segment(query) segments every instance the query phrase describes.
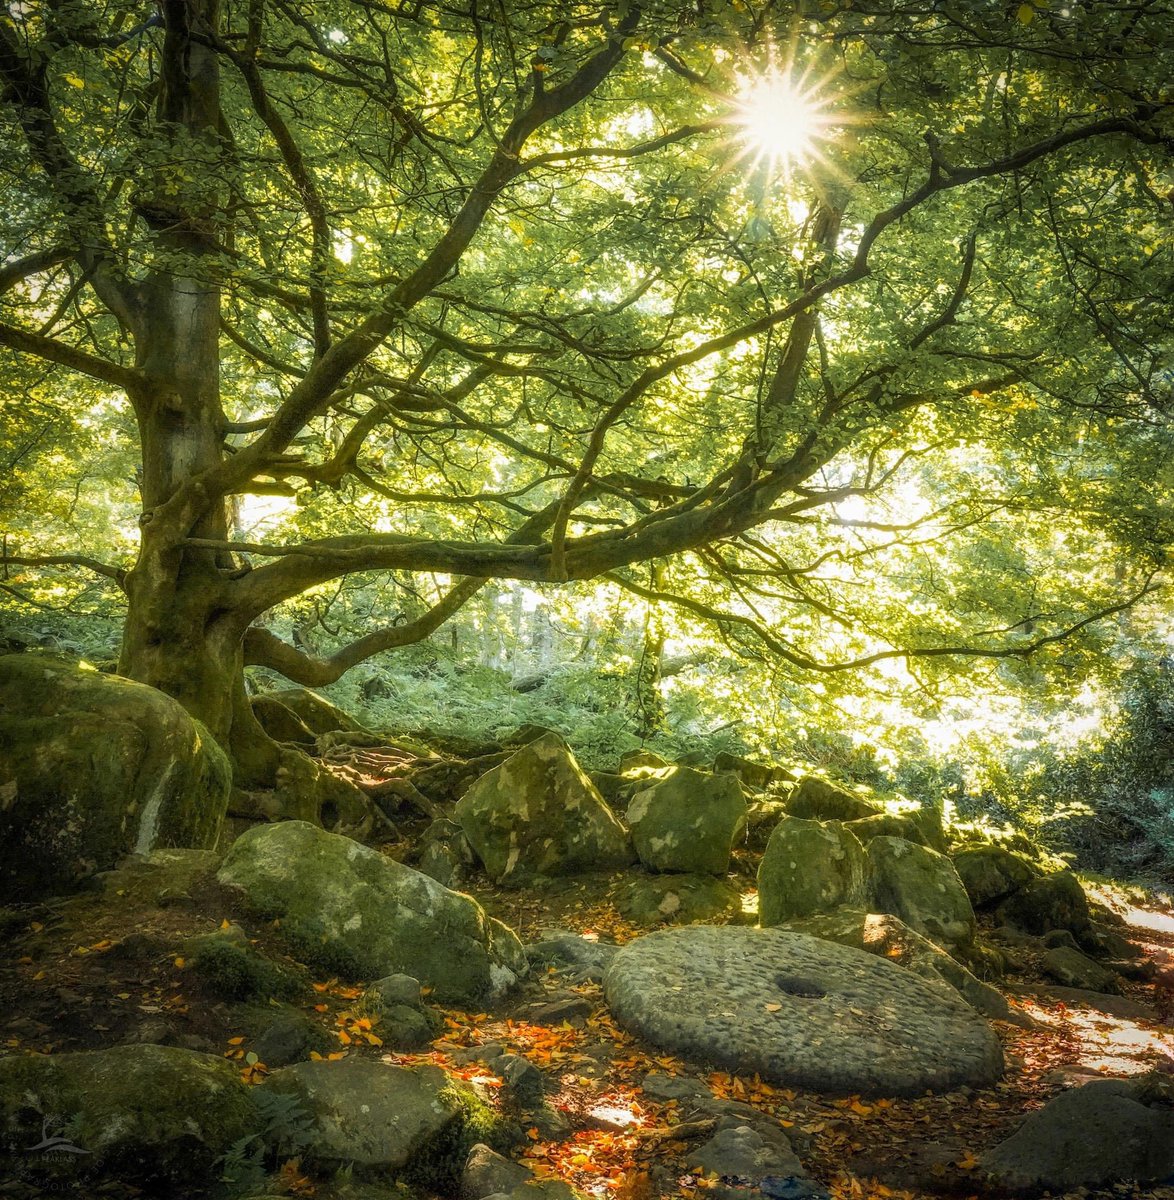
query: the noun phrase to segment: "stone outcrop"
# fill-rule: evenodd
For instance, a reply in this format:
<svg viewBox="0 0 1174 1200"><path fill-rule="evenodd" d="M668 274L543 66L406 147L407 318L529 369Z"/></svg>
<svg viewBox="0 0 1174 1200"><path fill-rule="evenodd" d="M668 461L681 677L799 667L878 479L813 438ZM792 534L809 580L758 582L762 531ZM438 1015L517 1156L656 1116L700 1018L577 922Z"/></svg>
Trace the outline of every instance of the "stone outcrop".
<svg viewBox="0 0 1174 1200"><path fill-rule="evenodd" d="M176 702L158 690L66 660L36 653L0 657L0 901L73 891L93 873L111 868L127 852L147 853L159 847L212 847L217 843L227 806L231 781L230 762L207 730Z"/></svg>
<svg viewBox="0 0 1174 1200"><path fill-rule="evenodd" d="M626 831L557 734L548 733L531 742L475 782L457 804L453 814L489 875L498 882L523 882L537 875L567 875L585 871L618 869L631 863L634 857Z"/></svg>
<svg viewBox="0 0 1174 1200"><path fill-rule="evenodd" d="M527 968L522 946L509 928L488 918L477 901L342 835L330 834L306 822L291 821L248 829L231 847L217 876L219 883L238 891L245 905L260 917L279 920L278 933L296 954L321 968L364 979L376 979L396 973L406 973L432 987L438 1000L453 1001L479 998L506 990Z"/></svg>

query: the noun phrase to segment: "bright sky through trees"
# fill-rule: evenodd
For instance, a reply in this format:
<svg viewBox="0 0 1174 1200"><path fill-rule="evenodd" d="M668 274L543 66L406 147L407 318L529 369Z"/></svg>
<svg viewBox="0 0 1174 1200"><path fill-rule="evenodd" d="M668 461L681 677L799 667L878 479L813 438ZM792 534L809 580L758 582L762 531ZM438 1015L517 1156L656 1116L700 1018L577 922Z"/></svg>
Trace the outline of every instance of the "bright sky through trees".
<svg viewBox="0 0 1174 1200"><path fill-rule="evenodd" d="M734 121L746 146L751 164L766 162L772 173L778 171L785 175L808 159L816 150L817 144L827 133L831 120L815 87L806 85L789 70L772 68L763 74L747 78L739 89Z"/></svg>

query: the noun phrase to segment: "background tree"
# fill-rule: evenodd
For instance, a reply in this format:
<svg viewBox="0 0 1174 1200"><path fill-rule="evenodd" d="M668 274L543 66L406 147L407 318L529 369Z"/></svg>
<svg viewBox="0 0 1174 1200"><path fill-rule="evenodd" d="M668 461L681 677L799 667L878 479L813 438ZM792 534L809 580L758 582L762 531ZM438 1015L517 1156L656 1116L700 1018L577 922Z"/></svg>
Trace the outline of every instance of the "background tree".
<svg viewBox="0 0 1174 1200"><path fill-rule="evenodd" d="M166 0L159 4L23 0L0 17L6 237L0 341L7 358L6 406L23 430L59 402L74 452L85 413L126 403L139 450L134 562L9 547L8 569L76 564L120 585L127 603L119 670L174 695L233 751L242 786L270 784L288 756L260 737L241 684L246 662L320 685L374 654L430 635L492 578L557 583L603 578L803 672L821 674L893 660L1028 657L1151 589L1169 535L1170 249L1160 235L1171 185L1170 14L1164 3L1033 5L654 3L515 4ZM262 622L276 606L354 572L392 572L425 599L406 620L370 631L324 660L276 637ZM239 537L264 496L297 499L289 542Z"/></svg>

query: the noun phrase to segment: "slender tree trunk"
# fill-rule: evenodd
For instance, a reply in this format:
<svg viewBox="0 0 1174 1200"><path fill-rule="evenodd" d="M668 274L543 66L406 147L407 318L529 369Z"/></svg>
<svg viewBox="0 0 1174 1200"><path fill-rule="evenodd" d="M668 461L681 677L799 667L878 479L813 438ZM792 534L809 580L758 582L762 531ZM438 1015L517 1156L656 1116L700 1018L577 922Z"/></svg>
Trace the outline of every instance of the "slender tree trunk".
<svg viewBox="0 0 1174 1200"><path fill-rule="evenodd" d="M666 715L660 687L662 676L661 668L665 641L663 617L658 605L651 601L646 605L642 641L642 652L637 667L637 735L644 740L663 730L666 722ZM658 590L664 581L661 565L654 563L651 568L651 587Z"/></svg>

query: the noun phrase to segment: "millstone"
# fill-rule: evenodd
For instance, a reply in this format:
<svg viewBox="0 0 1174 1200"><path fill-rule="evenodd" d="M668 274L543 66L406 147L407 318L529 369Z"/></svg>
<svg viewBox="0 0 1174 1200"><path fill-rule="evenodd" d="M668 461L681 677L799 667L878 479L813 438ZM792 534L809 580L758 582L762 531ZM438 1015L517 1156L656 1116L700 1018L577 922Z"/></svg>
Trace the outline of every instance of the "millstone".
<svg viewBox="0 0 1174 1200"><path fill-rule="evenodd" d="M695 926L652 933L627 944L614 957L603 982L607 1002L620 1025L664 1049L733 1071L757 1073L768 1081L832 1094L905 1095L995 1082L1004 1070L1001 1046L990 1027L952 991L859 950L784 930L721 926Z"/></svg>

